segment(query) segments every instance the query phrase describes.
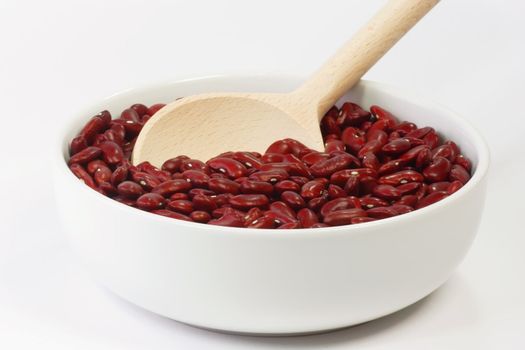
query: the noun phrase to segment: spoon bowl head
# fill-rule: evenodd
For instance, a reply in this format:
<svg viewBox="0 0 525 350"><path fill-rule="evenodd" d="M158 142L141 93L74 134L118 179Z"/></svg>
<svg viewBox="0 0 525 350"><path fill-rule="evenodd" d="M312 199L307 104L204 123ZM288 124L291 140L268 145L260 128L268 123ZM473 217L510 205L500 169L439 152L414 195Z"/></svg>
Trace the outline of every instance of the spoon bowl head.
<svg viewBox="0 0 525 350"><path fill-rule="evenodd" d="M320 130L317 136L303 127L291 116L279 107L279 101L286 95L280 94L202 94L176 100L158 111L146 124L138 137L132 157L133 164L147 161L156 166L161 166L164 161L179 155L184 155L205 161L226 151L251 151L264 152L269 145L275 141L286 138L293 138L314 149L322 150L323 146Z"/></svg>

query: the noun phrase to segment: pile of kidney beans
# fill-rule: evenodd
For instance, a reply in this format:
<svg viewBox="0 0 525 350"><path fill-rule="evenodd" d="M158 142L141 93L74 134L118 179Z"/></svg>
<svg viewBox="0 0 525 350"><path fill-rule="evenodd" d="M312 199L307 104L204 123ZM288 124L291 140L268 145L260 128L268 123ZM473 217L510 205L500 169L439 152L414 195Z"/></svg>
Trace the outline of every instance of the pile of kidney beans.
<svg viewBox="0 0 525 350"><path fill-rule="evenodd" d="M264 154L253 152L227 152L205 162L182 155L165 161L160 169L146 162L134 166L129 161L137 136L148 119L165 105L159 104L148 107L142 104L135 104L122 112L119 118L113 119L108 111L103 111L91 118L71 143L69 165L71 171L87 185L107 196L124 204L157 214L177 219L233 227L294 229L299 228L314 228L362 223L399 215L430 205L452 194L464 185L470 178L471 162L461 154L457 145L452 141L443 142L432 127L419 128L412 122L399 122L388 110L372 105L370 112L351 102L346 102L340 108L332 107L320 122L325 144L325 152L313 151L294 139L279 140L270 145Z"/></svg>

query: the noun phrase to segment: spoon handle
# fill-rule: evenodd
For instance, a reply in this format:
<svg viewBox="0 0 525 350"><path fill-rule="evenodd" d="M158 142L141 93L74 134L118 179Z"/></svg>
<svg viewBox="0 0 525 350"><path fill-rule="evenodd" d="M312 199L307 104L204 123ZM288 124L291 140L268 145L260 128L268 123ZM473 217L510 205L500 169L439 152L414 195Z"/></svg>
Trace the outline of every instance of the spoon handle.
<svg viewBox="0 0 525 350"><path fill-rule="evenodd" d="M369 70L382 56L436 4L440 0L389 0L387 4L332 57L305 83L294 92L300 102L316 103L320 119L325 112Z"/></svg>

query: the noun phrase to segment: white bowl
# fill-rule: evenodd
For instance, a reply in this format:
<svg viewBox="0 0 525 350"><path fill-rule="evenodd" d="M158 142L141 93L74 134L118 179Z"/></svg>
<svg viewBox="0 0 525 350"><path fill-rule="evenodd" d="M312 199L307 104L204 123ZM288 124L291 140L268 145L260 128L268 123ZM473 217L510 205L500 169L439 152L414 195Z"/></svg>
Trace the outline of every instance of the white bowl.
<svg viewBox="0 0 525 350"><path fill-rule="evenodd" d="M123 92L112 96L77 115L61 135L56 167L56 195L61 220L73 247L100 282L122 298L153 312L191 325L223 331L262 334L292 334L324 331L362 323L397 311L421 299L443 284L466 254L476 234L484 202L489 154L485 142L471 126L455 114L429 101L379 83L363 81L340 100L353 100L367 109L372 103L383 106L402 119L415 122L420 126L432 126L459 144L462 150L473 162L475 171L471 180L455 194L431 206L393 218L351 226L301 230L269 230L220 227L176 220L134 209L103 196L84 185L67 169L68 143L90 116L106 108L115 113L136 102L148 103L167 102L177 97L203 92L222 91L262 91L285 92L297 86L300 80L288 77L248 76L234 77L217 76L164 84Z"/></svg>

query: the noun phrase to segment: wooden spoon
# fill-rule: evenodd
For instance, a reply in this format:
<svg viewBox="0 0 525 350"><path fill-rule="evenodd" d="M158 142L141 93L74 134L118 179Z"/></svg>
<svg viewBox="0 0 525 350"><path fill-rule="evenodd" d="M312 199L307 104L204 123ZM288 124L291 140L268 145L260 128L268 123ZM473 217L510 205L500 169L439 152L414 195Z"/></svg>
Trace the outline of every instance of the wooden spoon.
<svg viewBox="0 0 525 350"><path fill-rule="evenodd" d="M388 50L440 0L390 0L360 31L313 75L309 80L296 90L286 94L256 93L209 93L186 97L172 102L160 110L146 123L137 139L132 157L134 165L147 160L158 167L166 160L175 156L184 154L197 159L206 160L223 152L230 151L254 151L263 152L274 141L286 138L293 138L318 151L325 150L319 126L320 120L328 109L362 77Z"/></svg>

